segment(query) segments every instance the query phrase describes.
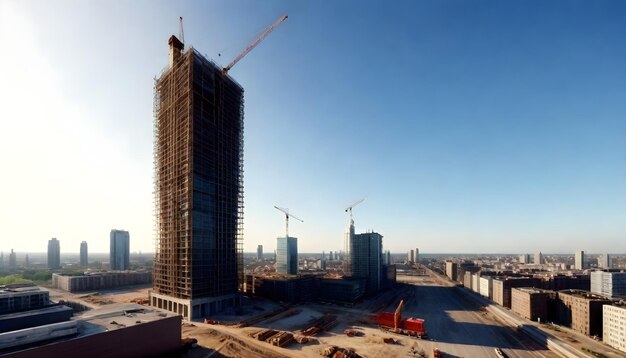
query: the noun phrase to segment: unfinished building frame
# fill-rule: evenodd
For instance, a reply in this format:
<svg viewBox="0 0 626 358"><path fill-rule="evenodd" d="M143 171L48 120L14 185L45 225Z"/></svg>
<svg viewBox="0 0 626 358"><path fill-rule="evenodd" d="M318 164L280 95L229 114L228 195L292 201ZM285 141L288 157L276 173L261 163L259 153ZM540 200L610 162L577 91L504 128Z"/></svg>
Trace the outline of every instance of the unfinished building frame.
<svg viewBox="0 0 626 358"><path fill-rule="evenodd" d="M243 88L217 66L192 48L183 53L181 42L173 36L170 40L170 66L155 82L154 95L154 193L156 254L154 264L151 304L180 314L190 319L203 317L239 303L243 277Z"/></svg>

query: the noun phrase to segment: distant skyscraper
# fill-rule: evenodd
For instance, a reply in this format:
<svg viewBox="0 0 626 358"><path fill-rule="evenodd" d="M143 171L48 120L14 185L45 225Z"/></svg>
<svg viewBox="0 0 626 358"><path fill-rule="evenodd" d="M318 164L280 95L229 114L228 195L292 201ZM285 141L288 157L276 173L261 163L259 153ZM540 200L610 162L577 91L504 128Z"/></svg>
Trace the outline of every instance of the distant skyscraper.
<svg viewBox="0 0 626 358"><path fill-rule="evenodd" d="M333 251L330 251L329 254L329 260L333 261L331 260L335 259L333 257Z"/></svg>
<svg viewBox="0 0 626 358"><path fill-rule="evenodd" d="M29 267L29 256L27 253L25 256L25 267Z"/></svg>
<svg viewBox="0 0 626 358"><path fill-rule="evenodd" d="M534 264L543 264L544 262L543 256L541 252L536 252L534 258Z"/></svg>
<svg viewBox="0 0 626 358"><path fill-rule="evenodd" d="M390 265L392 264L391 259L390 251L388 250L387 249L386 256L386 265Z"/></svg>
<svg viewBox="0 0 626 358"><path fill-rule="evenodd" d="M417 248L415 248L415 252L414 259L415 263L419 263L419 249Z"/></svg>
<svg viewBox="0 0 626 358"><path fill-rule="evenodd" d="M52 269L56 269L61 268L60 253L60 242L55 238L53 238L48 241L48 250L47 254L48 260L48 268Z"/></svg>
<svg viewBox="0 0 626 358"><path fill-rule="evenodd" d="M276 264L276 272L281 273L296 275L298 272L298 257L297 238L293 237L277 237Z"/></svg>
<svg viewBox="0 0 626 358"><path fill-rule="evenodd" d="M350 222L348 226L344 235L344 250L345 250L343 259L344 261L343 270L345 276L352 276L352 270L352 242L354 239L355 233L354 220L350 217Z"/></svg>
<svg viewBox="0 0 626 358"><path fill-rule="evenodd" d="M82 241L80 245L80 266L83 267L87 267L88 265L88 245L86 241Z"/></svg>
<svg viewBox="0 0 626 358"><path fill-rule="evenodd" d="M583 270L585 267L585 258L584 251L580 250L582 251L577 251L575 255L575 269L579 270Z"/></svg>
<svg viewBox="0 0 626 358"><path fill-rule="evenodd" d="M257 260L263 260L263 245L258 245L257 250Z"/></svg>
<svg viewBox="0 0 626 358"><path fill-rule="evenodd" d="M611 262L610 257L608 253L604 253L606 254L601 254L598 258L598 266L599 268L610 269L611 267Z"/></svg>
<svg viewBox="0 0 626 358"><path fill-rule="evenodd" d="M519 260L520 264L530 264L531 262L530 255L528 254L522 254L521 256L520 254Z"/></svg>
<svg viewBox="0 0 626 358"><path fill-rule="evenodd" d="M4 265L4 256L3 252L0 252L0 267L1 269Z"/></svg>
<svg viewBox="0 0 626 358"><path fill-rule="evenodd" d="M374 232L354 235L352 242L351 252L352 256L351 267L352 276L357 277L366 278L366 292L373 293L380 291L382 280L382 235Z"/></svg>
<svg viewBox="0 0 626 358"><path fill-rule="evenodd" d="M128 231L112 229L110 233L110 251L109 256L110 270L128 270L130 266L129 263L129 233Z"/></svg>
<svg viewBox="0 0 626 358"><path fill-rule="evenodd" d="M16 267L16 253L11 248L11 252L9 256L9 268L11 269L15 269Z"/></svg>

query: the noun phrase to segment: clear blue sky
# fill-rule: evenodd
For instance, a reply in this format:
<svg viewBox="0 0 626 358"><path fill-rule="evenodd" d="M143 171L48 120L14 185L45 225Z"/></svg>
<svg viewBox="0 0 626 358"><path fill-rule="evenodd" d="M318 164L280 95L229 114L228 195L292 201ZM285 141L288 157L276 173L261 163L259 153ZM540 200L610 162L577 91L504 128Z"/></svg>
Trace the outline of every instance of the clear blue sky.
<svg viewBox="0 0 626 358"><path fill-rule="evenodd" d="M367 200L354 209L357 232L373 229L384 235L384 248L399 253L418 246L422 252L575 252L626 252L626 2L617 1L432 1L385 2L343 1L213 1L209 2L121 1L3 1L0 5L0 38L3 42L0 76L0 143L2 232L0 250L45 251L47 238L59 237L63 251L78 251L80 241L87 240L92 250L106 252L110 228L125 228L131 232L131 250L152 251L152 80L167 64L167 38L178 33L178 16L183 16L186 42L224 66L267 26L286 13L290 17L230 72L245 87L245 251L253 251L259 243L272 252L276 236L284 233L284 219L272 205L288 207L306 222L292 222L290 233L299 238L300 252L336 251L342 247L347 205L365 196ZM28 102L31 97L47 98L53 108ZM16 92L15 83L27 84Z"/></svg>

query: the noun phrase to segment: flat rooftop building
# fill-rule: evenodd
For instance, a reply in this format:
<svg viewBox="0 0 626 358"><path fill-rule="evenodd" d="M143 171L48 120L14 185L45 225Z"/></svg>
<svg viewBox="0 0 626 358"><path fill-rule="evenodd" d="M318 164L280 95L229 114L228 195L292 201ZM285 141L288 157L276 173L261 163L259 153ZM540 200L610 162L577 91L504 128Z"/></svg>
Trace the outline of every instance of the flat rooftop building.
<svg viewBox="0 0 626 358"><path fill-rule="evenodd" d="M174 314L168 314L135 304L111 304L99 309L89 311L73 320L43 325L15 331L0 333L0 354L8 358L79 356L92 358L109 357L167 356L176 354L180 346L181 332L181 316Z"/></svg>
<svg viewBox="0 0 626 358"><path fill-rule="evenodd" d="M49 292L31 284L32 285L9 285L0 287L0 315L39 308L46 306L50 304L49 296Z"/></svg>
<svg viewBox="0 0 626 358"><path fill-rule="evenodd" d="M603 305L610 304L611 300L606 297L593 294L587 291L573 290L567 290L558 292L557 310L558 320L561 324L571 327L572 329L589 336L597 335L602 337L602 319Z"/></svg>
<svg viewBox="0 0 626 358"><path fill-rule="evenodd" d="M511 289L511 310L520 316L528 320L544 322L548 320L549 314L550 300L554 300L556 296L556 292L528 287L516 287Z"/></svg>
<svg viewBox="0 0 626 358"><path fill-rule="evenodd" d="M603 306L603 340L607 345L626 353L626 305L607 305L609 304Z"/></svg>
<svg viewBox="0 0 626 358"><path fill-rule="evenodd" d="M241 303L239 290L243 282L243 162L244 89L218 66L193 49L183 52L184 44L173 35L169 40L170 65L155 82L154 115L154 190L156 249L154 263L153 290L150 295L151 305L180 314L188 319L206 317Z"/></svg>
<svg viewBox="0 0 626 358"><path fill-rule="evenodd" d="M121 272L97 272L84 275L76 275L52 274L52 283L55 288L71 292L90 291L94 291L111 288L118 287L147 284L152 283L152 272L144 271L125 271Z"/></svg>
<svg viewBox="0 0 626 358"><path fill-rule="evenodd" d="M594 271L590 273L591 292L596 294L614 298L626 298L626 272L608 271Z"/></svg>

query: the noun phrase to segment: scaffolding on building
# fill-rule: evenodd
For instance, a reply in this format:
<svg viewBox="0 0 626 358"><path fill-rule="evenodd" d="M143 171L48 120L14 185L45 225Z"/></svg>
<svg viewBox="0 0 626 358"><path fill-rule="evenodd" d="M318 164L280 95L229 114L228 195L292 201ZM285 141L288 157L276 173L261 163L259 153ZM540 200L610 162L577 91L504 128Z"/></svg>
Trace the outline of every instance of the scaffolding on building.
<svg viewBox="0 0 626 358"><path fill-rule="evenodd" d="M153 283L155 292L177 298L190 299L236 293L243 288L243 209L243 88L217 66L192 48L182 54L182 46L173 63L154 82L154 209L155 223L154 232L156 252L154 264Z"/></svg>

